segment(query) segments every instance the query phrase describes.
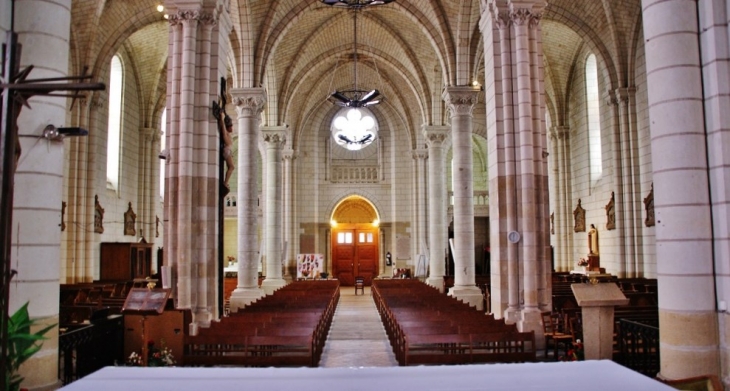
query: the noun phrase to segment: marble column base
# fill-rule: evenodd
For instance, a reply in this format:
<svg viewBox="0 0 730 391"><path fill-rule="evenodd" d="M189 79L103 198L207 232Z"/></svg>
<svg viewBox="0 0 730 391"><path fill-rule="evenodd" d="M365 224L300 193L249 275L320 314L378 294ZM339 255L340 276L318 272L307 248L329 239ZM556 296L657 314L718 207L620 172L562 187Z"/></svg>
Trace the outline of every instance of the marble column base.
<svg viewBox="0 0 730 391"><path fill-rule="evenodd" d="M232 292L230 300L230 311L235 312L257 300L265 295L264 290L257 288L237 289Z"/></svg>
<svg viewBox="0 0 730 391"><path fill-rule="evenodd" d="M471 287L468 286L464 287L455 286L449 290L448 295L453 297L461 301L466 303L480 311L484 310L483 302L484 298L481 290L475 286Z"/></svg>
<svg viewBox="0 0 730 391"><path fill-rule="evenodd" d="M435 288L439 290L439 292L443 293L444 291L444 280L442 276L440 277L430 277L426 279L426 284Z"/></svg>
<svg viewBox="0 0 730 391"><path fill-rule="evenodd" d="M262 282L261 287L266 295L270 295L283 286L287 285L287 282L283 278L275 279L271 279L267 278Z"/></svg>

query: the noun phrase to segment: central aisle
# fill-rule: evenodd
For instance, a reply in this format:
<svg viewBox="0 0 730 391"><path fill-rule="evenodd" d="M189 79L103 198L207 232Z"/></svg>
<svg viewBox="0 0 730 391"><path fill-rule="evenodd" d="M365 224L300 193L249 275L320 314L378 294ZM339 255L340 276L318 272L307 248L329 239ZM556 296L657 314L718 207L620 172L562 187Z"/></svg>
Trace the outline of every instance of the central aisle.
<svg viewBox="0 0 730 391"><path fill-rule="evenodd" d="M365 287L364 294L354 295L354 287L340 287L340 298L324 348L319 367L325 368L342 367L381 367L398 366L370 292L370 287Z"/></svg>

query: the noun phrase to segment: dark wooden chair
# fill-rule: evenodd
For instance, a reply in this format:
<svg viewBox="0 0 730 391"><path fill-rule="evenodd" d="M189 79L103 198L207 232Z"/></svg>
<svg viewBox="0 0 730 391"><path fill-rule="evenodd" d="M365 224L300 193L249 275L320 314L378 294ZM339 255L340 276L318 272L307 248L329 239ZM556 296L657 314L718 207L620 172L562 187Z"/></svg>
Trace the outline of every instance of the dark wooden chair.
<svg viewBox="0 0 730 391"><path fill-rule="evenodd" d="M558 354L561 344L563 345L563 349L567 352L567 345L575 341L573 335L559 331L558 323L558 319L553 317L552 312L546 311L541 313L542 322L545 339L545 358L547 359L549 354L551 342L552 342L554 354L554 359L558 359Z"/></svg>
<svg viewBox="0 0 730 391"><path fill-rule="evenodd" d="M364 277L358 276L356 276L355 279L355 285L354 283L355 289L355 294L356 296L359 289L364 296Z"/></svg>

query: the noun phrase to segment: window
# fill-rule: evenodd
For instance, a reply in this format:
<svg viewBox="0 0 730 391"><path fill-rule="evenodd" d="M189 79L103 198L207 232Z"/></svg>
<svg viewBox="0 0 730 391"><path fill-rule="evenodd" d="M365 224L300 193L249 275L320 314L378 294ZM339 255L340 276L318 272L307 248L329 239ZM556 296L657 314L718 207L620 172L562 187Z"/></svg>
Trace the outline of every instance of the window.
<svg viewBox="0 0 730 391"><path fill-rule="evenodd" d="M332 136L336 143L342 147L352 151L356 151L364 148L369 145L377 138L378 130L378 125L375 118L369 110L362 108L341 109L335 117L331 125L331 130Z"/></svg>
<svg viewBox="0 0 730 391"><path fill-rule="evenodd" d="M587 120L589 152L590 177L593 185L601 177L602 173L601 129L600 126L600 103L598 85L598 73L596 56L592 54L587 57L585 69L586 87Z"/></svg>
<svg viewBox="0 0 730 391"><path fill-rule="evenodd" d="M160 142L160 153L163 154L166 150L166 107L162 113L160 123L161 134L162 134ZM166 163L166 159L159 159L160 161L159 171L160 185L160 198L163 202L164 198Z"/></svg>
<svg viewBox="0 0 730 391"><path fill-rule="evenodd" d="M340 244L352 244L353 242L353 233L351 232L339 232L337 235L337 243Z"/></svg>
<svg viewBox="0 0 730 391"><path fill-rule="evenodd" d="M107 154L107 187L116 190L119 188L120 154L121 142L121 132L123 89L123 67L120 58L115 55L112 59L111 64L109 88L109 104L108 127Z"/></svg>

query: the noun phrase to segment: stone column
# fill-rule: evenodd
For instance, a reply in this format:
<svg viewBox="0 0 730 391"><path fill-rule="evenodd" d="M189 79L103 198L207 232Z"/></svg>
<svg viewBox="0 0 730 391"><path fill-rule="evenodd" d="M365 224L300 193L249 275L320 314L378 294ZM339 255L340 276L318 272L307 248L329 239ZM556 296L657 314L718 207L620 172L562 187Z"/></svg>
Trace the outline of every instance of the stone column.
<svg viewBox="0 0 730 391"><path fill-rule="evenodd" d="M267 295L273 294L275 290L287 284L282 277L283 244L282 225L282 150L286 142L286 127L278 126L276 127L266 127L261 131L265 145L265 155L266 175L264 196L265 200L264 222L265 226L264 248L266 263L266 278L262 284L262 288Z"/></svg>
<svg viewBox="0 0 730 391"><path fill-rule="evenodd" d="M12 314L25 303L29 303L29 315L40 325L58 324L59 318L59 289L61 246L61 232L59 228L62 202L64 155L64 142L40 139L46 126L50 124L59 127L67 125L66 98L37 96L32 98L29 106L22 107L17 118L18 136L21 148L21 154L15 171L10 265L17 273L10 284L8 311ZM36 68L30 72L29 79L67 76L69 60L69 25L71 0L31 1L15 2L15 22L14 29L18 34L18 42L22 47L19 70L33 64ZM43 389L54 389L61 386L58 377L58 328L54 327L47 334L42 349L21 366L20 375L26 377L21 386L32 390ZM2 7L3 13L10 7Z"/></svg>
<svg viewBox="0 0 730 391"><path fill-rule="evenodd" d="M452 174L454 197L454 240L455 284L448 294L476 307L480 311L483 307L483 296L481 291L475 284L474 214L473 195L472 121L472 111L477 101L479 90L469 86L446 87L443 96L451 115L451 129L453 148Z"/></svg>
<svg viewBox="0 0 730 391"><path fill-rule="evenodd" d="M448 144L449 138L449 128L445 126L423 126L423 134L428 146L428 218L429 276L426 283L444 292L443 278L445 271L445 257L448 245L447 220L447 200L445 164L445 148Z"/></svg>
<svg viewBox="0 0 730 391"><path fill-rule="evenodd" d="M574 265L570 243L570 238L572 238L572 228L571 219L567 217L572 215L572 193L570 190L570 151L569 128L566 126L553 126L551 132L553 139L553 177L554 189L553 193L556 198L555 203L553 227L555 240L555 267L557 271L568 271L573 269Z"/></svg>
<svg viewBox="0 0 730 391"><path fill-rule="evenodd" d="M416 182L415 186L416 192L416 218L415 247L413 254L421 254L428 257L428 254L424 254L424 245L427 243L426 238L426 183L426 160L428 153L426 149L417 149L413 151L413 158L416 164ZM418 263L420 260L416 256L414 267L414 273L418 270Z"/></svg>
<svg viewBox="0 0 730 391"><path fill-rule="evenodd" d="M549 307L549 239L547 202L544 146L546 141L544 121L544 94L542 80L543 68L540 22L545 2L534 0L517 1L507 0L488 0L481 19L480 28L485 38L485 56L492 65L485 70L485 84L488 89L487 94L495 97L487 101L487 112L496 113L488 126L488 141L490 153L490 207L492 263L492 310L497 317L503 317L509 322L516 322L522 331L535 330L541 346L541 332L540 310Z"/></svg>
<svg viewBox="0 0 730 391"><path fill-rule="evenodd" d="M294 231L293 223L294 219L293 212L293 200L294 178L292 174L292 165L297 156L294 150L290 148L285 148L282 154L284 165L284 173L283 184L284 190L283 199L283 239L287 244L284 256L284 272L283 277L285 281L289 282L296 278L295 249L293 239L294 235ZM294 271L294 277L291 275Z"/></svg>
<svg viewBox="0 0 730 391"><path fill-rule="evenodd" d="M637 163L634 157L638 152L633 140L636 129L632 126L631 115L631 110L635 102L635 88L619 88L613 93L618 105L621 158L621 167L623 194L615 194L615 212L621 211L622 221L616 214L616 222L618 234L623 237L624 249L623 261L625 270L625 277L639 277L639 266L637 262L636 229L636 224L641 224L640 219L637 223L635 216L636 212L636 205L642 204L635 199L634 188L638 177L634 177L634 168Z"/></svg>
<svg viewBox="0 0 730 391"><path fill-rule="evenodd" d="M708 373L719 374L721 361L718 348L718 319L715 310L715 288L712 220L709 189L706 136L703 131L705 127L703 85L699 43L697 37L701 30L697 24L697 2L653 0L642 0L648 91L648 102L652 155L652 164L655 195L656 241L661 354L661 376L670 379L690 377Z"/></svg>
<svg viewBox="0 0 730 391"><path fill-rule="evenodd" d="M263 296L263 292L258 286L258 274L259 244L257 215L258 211L258 201L257 177L259 170L257 161L258 153L259 118L266 102L266 94L263 88L231 89L231 93L238 115L238 160L237 164L238 214L238 286L232 293L230 301L231 310L235 311L240 308Z"/></svg>

